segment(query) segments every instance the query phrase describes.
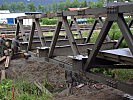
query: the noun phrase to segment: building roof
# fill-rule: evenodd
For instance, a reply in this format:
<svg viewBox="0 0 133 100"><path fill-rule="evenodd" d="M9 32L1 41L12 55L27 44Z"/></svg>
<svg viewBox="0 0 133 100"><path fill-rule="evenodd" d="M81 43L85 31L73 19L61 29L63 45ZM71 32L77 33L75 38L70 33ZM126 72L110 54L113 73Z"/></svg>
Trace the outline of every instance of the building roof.
<svg viewBox="0 0 133 100"><path fill-rule="evenodd" d="M6 13L4 14L0 14L0 18L16 18L20 16L26 16L25 13Z"/></svg>
<svg viewBox="0 0 133 100"><path fill-rule="evenodd" d="M69 11L75 11L88 9L88 7L84 7L86 8L68 8Z"/></svg>
<svg viewBox="0 0 133 100"><path fill-rule="evenodd" d="M11 12L8 10L0 10L0 14L6 14Z"/></svg>

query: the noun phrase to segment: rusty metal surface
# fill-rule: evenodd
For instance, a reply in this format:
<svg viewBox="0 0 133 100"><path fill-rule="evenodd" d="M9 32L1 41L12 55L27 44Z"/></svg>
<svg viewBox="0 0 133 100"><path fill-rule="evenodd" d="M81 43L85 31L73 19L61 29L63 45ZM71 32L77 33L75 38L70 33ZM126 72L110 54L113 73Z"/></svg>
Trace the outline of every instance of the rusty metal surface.
<svg viewBox="0 0 133 100"><path fill-rule="evenodd" d="M117 55L122 56L129 57L133 58L133 56L129 48L123 48L119 49L107 50L105 50L100 52L105 53L116 55L119 56Z"/></svg>

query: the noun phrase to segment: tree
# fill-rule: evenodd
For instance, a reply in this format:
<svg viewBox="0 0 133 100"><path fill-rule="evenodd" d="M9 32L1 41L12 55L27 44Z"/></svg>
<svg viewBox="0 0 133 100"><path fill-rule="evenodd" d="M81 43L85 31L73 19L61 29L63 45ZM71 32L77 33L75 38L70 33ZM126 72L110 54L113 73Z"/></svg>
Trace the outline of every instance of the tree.
<svg viewBox="0 0 133 100"><path fill-rule="evenodd" d="M8 8L8 4L4 3L0 6L1 11L2 10L8 10L9 6Z"/></svg>
<svg viewBox="0 0 133 100"><path fill-rule="evenodd" d="M88 5L87 6L87 1L85 0L82 2L81 3L81 7L87 7Z"/></svg>
<svg viewBox="0 0 133 100"><path fill-rule="evenodd" d="M52 6L53 9L52 10L53 12L57 12L58 10L58 6L55 2Z"/></svg>
<svg viewBox="0 0 133 100"><path fill-rule="evenodd" d="M44 6L42 5L38 5L38 11L40 12L44 12L45 10Z"/></svg>
<svg viewBox="0 0 133 100"><path fill-rule="evenodd" d="M17 11L20 12L24 12L26 10L25 7L24 3L22 2L18 2L17 5Z"/></svg>
<svg viewBox="0 0 133 100"><path fill-rule="evenodd" d="M78 0L74 0L71 5L71 7L78 8L80 7L79 2Z"/></svg>
<svg viewBox="0 0 133 100"><path fill-rule="evenodd" d="M35 7L34 3L28 3L27 8L27 10L31 12L35 12L36 11L36 7Z"/></svg>
<svg viewBox="0 0 133 100"><path fill-rule="evenodd" d="M9 7L10 7L10 11L12 12L16 12L17 6L15 2L14 2L12 3L11 3Z"/></svg>

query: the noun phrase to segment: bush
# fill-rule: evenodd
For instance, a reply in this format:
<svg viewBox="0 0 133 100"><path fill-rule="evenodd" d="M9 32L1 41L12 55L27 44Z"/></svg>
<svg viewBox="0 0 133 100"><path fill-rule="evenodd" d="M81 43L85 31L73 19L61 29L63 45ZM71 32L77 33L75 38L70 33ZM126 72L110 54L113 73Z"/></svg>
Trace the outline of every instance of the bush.
<svg viewBox="0 0 133 100"><path fill-rule="evenodd" d="M95 22L94 21L95 19L90 17L90 18L87 19L87 23L91 24Z"/></svg>
<svg viewBox="0 0 133 100"><path fill-rule="evenodd" d="M42 18L42 24L45 25L55 25L57 23L57 19L53 19L52 17L52 19L46 18Z"/></svg>

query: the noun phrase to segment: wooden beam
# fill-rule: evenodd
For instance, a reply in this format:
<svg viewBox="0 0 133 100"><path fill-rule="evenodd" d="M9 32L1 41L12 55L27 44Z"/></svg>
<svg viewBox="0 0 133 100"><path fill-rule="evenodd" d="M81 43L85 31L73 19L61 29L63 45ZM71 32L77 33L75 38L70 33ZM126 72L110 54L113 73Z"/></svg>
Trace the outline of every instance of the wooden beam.
<svg viewBox="0 0 133 100"><path fill-rule="evenodd" d="M25 36L25 31L23 27L23 20L18 20L20 29L22 35L23 41L25 41L26 43L27 40Z"/></svg>
<svg viewBox="0 0 133 100"><path fill-rule="evenodd" d="M73 53L76 57L76 55L80 55L79 54L78 48L73 35L67 20L67 17L64 17L62 18L63 22L66 32L67 36L68 36L69 42L71 46Z"/></svg>
<svg viewBox="0 0 133 100"><path fill-rule="evenodd" d="M62 21L60 21L57 23L57 27L56 27L54 35L51 43L49 52L48 56L51 57L53 56L53 54L57 41L60 31L60 30L62 26Z"/></svg>
<svg viewBox="0 0 133 100"><path fill-rule="evenodd" d="M35 24L38 31L38 33L41 43L41 44L43 47L45 43L46 45L45 40L40 26L39 19L35 19Z"/></svg>
<svg viewBox="0 0 133 100"><path fill-rule="evenodd" d="M35 26L35 22L32 22L32 26L31 31L29 36L29 40L28 44L27 51L31 50L33 38L34 36Z"/></svg>

